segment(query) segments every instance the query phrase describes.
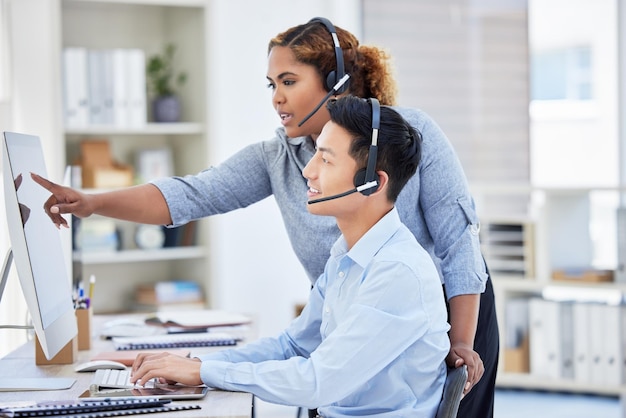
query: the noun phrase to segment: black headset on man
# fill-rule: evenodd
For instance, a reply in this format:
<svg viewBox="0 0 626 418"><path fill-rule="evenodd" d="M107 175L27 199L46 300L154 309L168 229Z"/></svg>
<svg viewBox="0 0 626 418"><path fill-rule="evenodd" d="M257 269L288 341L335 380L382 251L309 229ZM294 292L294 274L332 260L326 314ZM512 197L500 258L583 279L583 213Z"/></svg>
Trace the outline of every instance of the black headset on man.
<svg viewBox="0 0 626 418"><path fill-rule="evenodd" d="M356 192L359 192L367 196L375 192L378 186L378 177L376 173L378 132L380 127L380 106L379 101L375 98L366 99L370 104L372 108L372 139L368 155L367 167L357 171L354 180L355 188L342 193L308 201L308 204L312 204L340 198ZM343 56L343 52L334 26L327 18L317 17L310 20L308 24L318 22L323 24L331 35L334 46L336 61L336 70L329 72L325 79L325 87L328 91L327 95L323 98L320 102L297 126L301 126L312 116L316 113L323 104L329 99L331 95L341 94L347 90L350 76L345 70Z"/></svg>

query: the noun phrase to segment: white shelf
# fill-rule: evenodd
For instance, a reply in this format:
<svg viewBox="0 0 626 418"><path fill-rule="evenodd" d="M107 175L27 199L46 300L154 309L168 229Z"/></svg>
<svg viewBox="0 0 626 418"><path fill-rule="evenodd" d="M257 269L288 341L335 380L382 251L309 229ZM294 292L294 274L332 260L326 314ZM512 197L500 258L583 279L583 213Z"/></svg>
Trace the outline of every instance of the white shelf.
<svg viewBox="0 0 626 418"><path fill-rule="evenodd" d="M168 0L106 0L107 3L131 4L136 5L163 6L173 6L173 5L181 7L202 7L206 5L206 0L174 0L176 1ZM100 3L104 0L65 0L66 2L81 3Z"/></svg>
<svg viewBox="0 0 626 418"><path fill-rule="evenodd" d="M560 391L579 393L586 393L607 396L620 396L626 393L626 385L612 386L603 386L595 384L594 385L581 383L573 380L563 379L549 379L545 377L539 377L524 373L514 373L500 372L496 379L496 386L500 388L511 388L535 390Z"/></svg>
<svg viewBox="0 0 626 418"><path fill-rule="evenodd" d="M606 290L614 290L626 293L626 283L606 282L594 282L554 280L549 279L545 280L541 280L530 278L513 278L501 277L495 274L493 280L493 285L499 289L506 291L510 291L534 293L539 293L547 287L560 287L565 289L570 288Z"/></svg>
<svg viewBox="0 0 626 418"><path fill-rule="evenodd" d="M81 261L84 265L130 263L138 262L163 261L200 258L206 256L204 247L196 246L189 246L185 247L177 247L154 250L124 250L116 252L105 252L83 253L79 256L77 261Z"/></svg>
<svg viewBox="0 0 626 418"><path fill-rule="evenodd" d="M69 128L64 131L69 135L192 135L205 133L203 124L197 123L186 122L184 123L148 123L141 127L124 127L108 126L104 125L100 126L94 126L79 128Z"/></svg>

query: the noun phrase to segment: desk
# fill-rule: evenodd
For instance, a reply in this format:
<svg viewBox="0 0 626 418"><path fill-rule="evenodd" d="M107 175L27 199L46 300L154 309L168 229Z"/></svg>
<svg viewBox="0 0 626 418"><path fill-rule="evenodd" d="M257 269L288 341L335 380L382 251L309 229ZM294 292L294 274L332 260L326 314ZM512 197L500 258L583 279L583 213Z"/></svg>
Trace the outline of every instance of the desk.
<svg viewBox="0 0 626 418"><path fill-rule="evenodd" d="M75 399L88 388L94 373L74 373L75 364L89 360L94 355L99 352L114 350L112 342L95 337L92 341L92 346L91 350L78 351L78 361L74 364L39 366L35 364L35 351L33 341L26 343L0 360L0 377L69 377L78 379L69 390L44 391L4 392L0 392L0 405L19 401L70 400ZM234 418L250 418L252 414L253 395L247 393L212 390L202 400L196 401L181 400L175 402L186 403L197 403L201 405L201 409L145 415L146 418L153 417L157 418L166 417L173 418L182 416L189 417ZM221 348L215 347L191 348L191 356ZM100 324L113 317L99 316L94 316L94 322L95 330Z"/></svg>

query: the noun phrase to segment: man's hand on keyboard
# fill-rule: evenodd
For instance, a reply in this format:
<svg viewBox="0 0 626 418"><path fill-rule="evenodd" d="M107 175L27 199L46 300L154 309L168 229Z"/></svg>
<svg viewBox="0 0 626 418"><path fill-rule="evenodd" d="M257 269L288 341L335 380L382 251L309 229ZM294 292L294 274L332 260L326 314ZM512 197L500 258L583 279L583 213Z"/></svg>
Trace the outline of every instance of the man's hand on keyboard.
<svg viewBox="0 0 626 418"><path fill-rule="evenodd" d="M200 373L201 361L196 358L183 357L168 353L148 354L150 353L139 353L136 358L131 369L131 382L142 385L152 379L156 378L161 383L179 383L191 386L201 385L203 383L200 377Z"/></svg>

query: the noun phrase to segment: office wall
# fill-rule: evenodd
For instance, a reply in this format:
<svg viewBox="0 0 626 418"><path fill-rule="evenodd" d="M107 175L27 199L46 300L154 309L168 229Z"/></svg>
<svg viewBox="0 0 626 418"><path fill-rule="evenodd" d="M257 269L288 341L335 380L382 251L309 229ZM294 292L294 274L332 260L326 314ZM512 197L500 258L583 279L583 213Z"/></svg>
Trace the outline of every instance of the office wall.
<svg viewBox="0 0 626 418"><path fill-rule="evenodd" d="M400 104L420 108L429 113L442 128L454 146L471 183L488 182L528 182L530 169L528 99L529 95L527 0L440 0L436 1L390 0L386 1L364 0L364 42L384 46L393 56L397 74Z"/></svg>

